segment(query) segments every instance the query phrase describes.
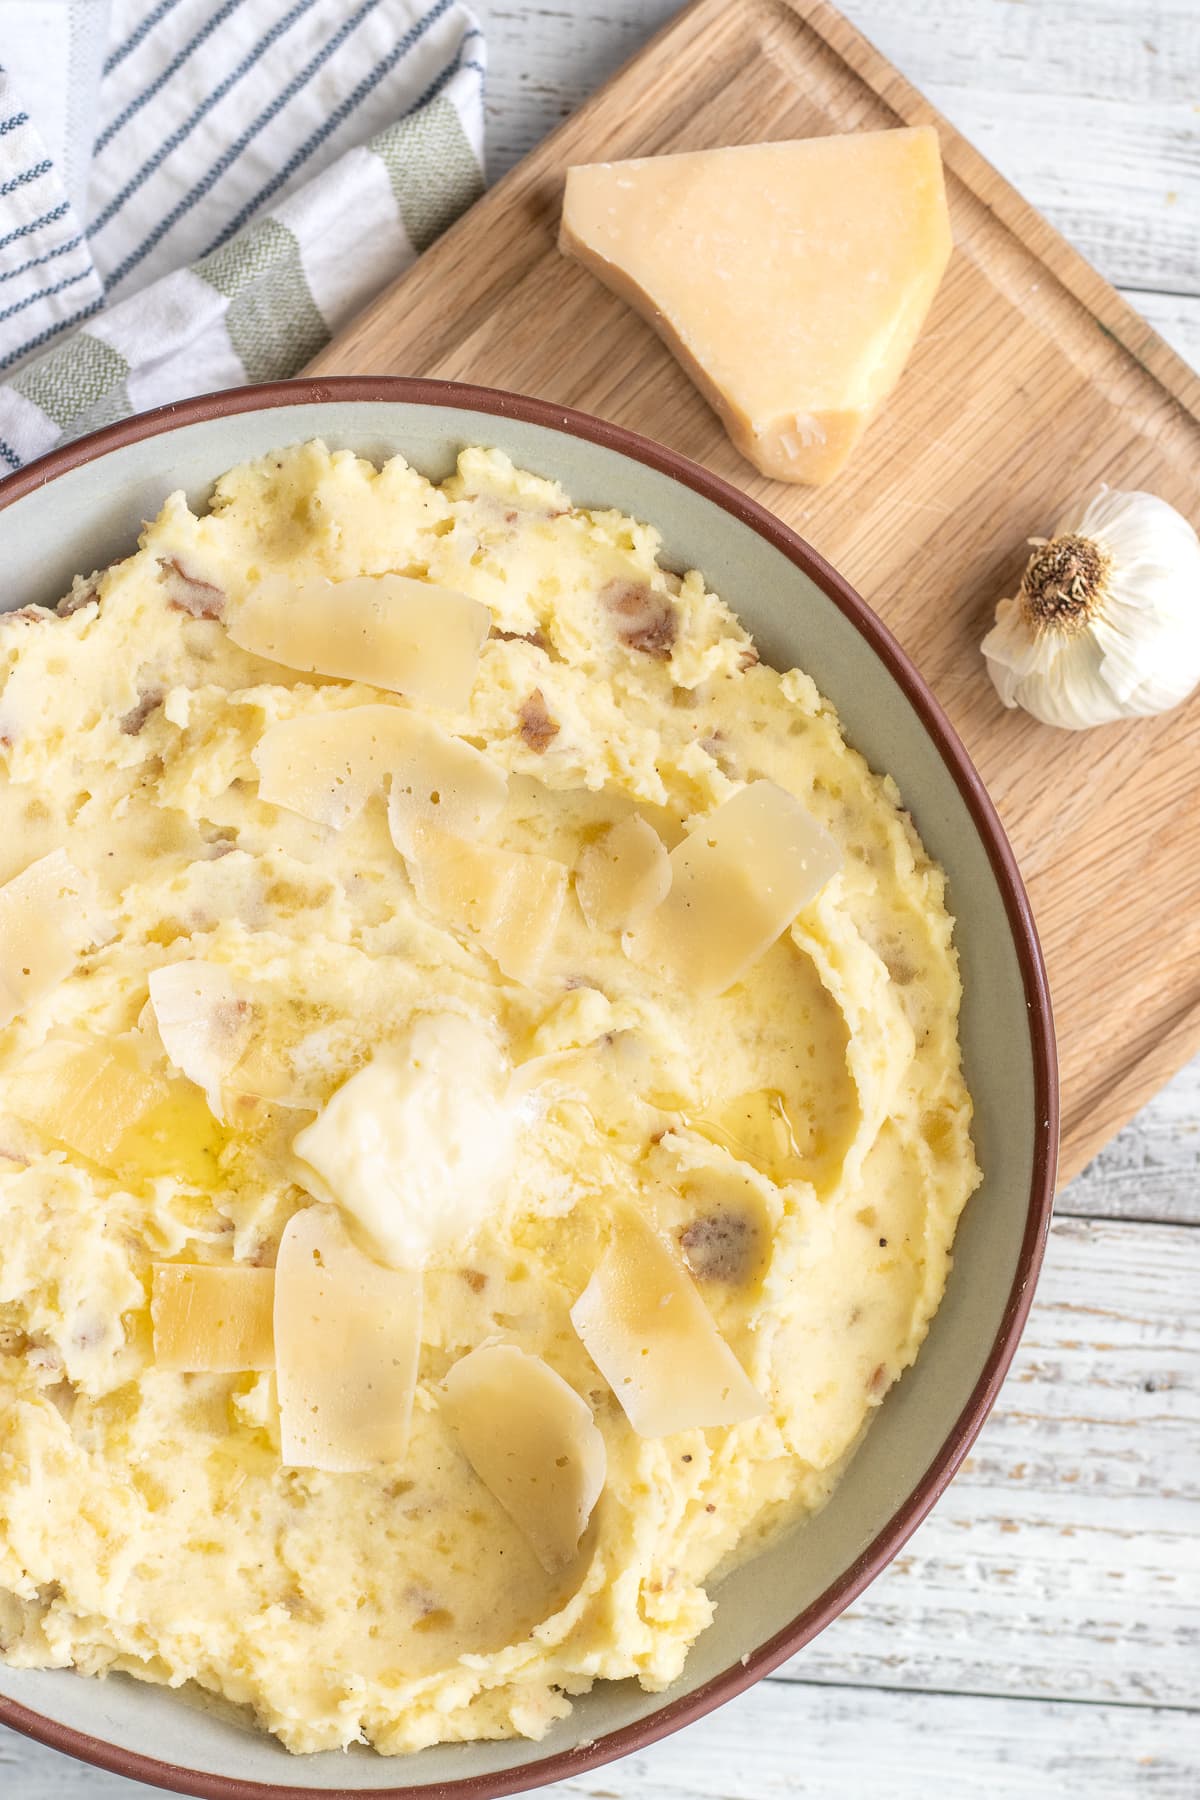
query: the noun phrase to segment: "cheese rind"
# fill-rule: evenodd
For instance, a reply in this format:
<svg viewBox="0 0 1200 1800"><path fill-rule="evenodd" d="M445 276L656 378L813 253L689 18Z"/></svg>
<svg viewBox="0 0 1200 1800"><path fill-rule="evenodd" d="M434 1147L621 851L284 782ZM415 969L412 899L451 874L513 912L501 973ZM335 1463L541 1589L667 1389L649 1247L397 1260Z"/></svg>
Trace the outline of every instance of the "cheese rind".
<svg viewBox="0 0 1200 1800"><path fill-rule="evenodd" d="M270 1268L189 1264L160 1264L153 1267L151 1309L156 1367L181 1372L229 1373L272 1370L275 1365L273 1314L275 1274Z"/></svg>
<svg viewBox="0 0 1200 1800"><path fill-rule="evenodd" d="M470 1465L528 1540L544 1567L553 1574L571 1563L605 1481L606 1447L588 1405L547 1363L513 1345L494 1344L476 1348L452 1366L444 1382L442 1407Z"/></svg>
<svg viewBox="0 0 1200 1800"><path fill-rule="evenodd" d="M237 604L227 622L228 634L240 647L296 670L371 683L433 706L460 711L469 701L482 645L491 626L491 612L482 603L429 582L394 574L335 581L317 579L295 584L280 578L259 583Z"/></svg>
<svg viewBox="0 0 1200 1800"><path fill-rule="evenodd" d="M335 1209L318 1204L294 1215L283 1231L276 1266L273 1322L283 1464L337 1472L356 1472L401 1461L407 1444L420 1347L422 1285L420 1274L383 1268L351 1243Z"/></svg>
<svg viewBox="0 0 1200 1800"><path fill-rule="evenodd" d="M581 261L657 330L719 415L735 445L760 471L779 480L821 485L842 468L874 412L896 384L929 309L952 250L938 140L931 126L715 149L569 169L559 247Z"/></svg>
<svg viewBox="0 0 1200 1800"><path fill-rule="evenodd" d="M718 1331L687 1270L649 1225L632 1213L620 1221L607 1250L569 1314L575 1329L639 1436L660 1437L687 1429L729 1425L764 1413L767 1405Z"/></svg>
<svg viewBox="0 0 1200 1800"><path fill-rule="evenodd" d="M758 780L743 788L698 822L670 854L671 886L663 902L624 939L628 955L665 973L704 997L721 993L743 975L842 866L836 842L790 793L768 780Z"/></svg>

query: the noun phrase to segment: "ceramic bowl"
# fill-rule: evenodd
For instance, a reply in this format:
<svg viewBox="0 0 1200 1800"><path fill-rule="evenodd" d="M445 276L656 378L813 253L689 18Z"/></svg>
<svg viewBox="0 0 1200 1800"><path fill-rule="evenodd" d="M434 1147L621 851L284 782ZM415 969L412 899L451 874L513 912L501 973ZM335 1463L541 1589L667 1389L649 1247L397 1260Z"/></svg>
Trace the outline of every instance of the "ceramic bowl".
<svg viewBox="0 0 1200 1800"><path fill-rule="evenodd" d="M54 452L0 484L6 603L55 602L76 571L90 571L132 550L140 523L177 487L199 506L222 470L312 435L378 460L398 451L435 481L451 471L459 447L479 443L502 448L518 464L561 481L577 504L619 507L660 529L668 562L699 569L752 631L767 661L804 667L839 708L848 740L895 779L929 850L946 868L964 982L962 1042L984 1182L963 1215L948 1290L917 1362L889 1394L828 1508L719 1584L716 1620L691 1651L683 1677L666 1693L648 1695L633 1683L600 1684L544 1739L438 1747L398 1761L363 1750L295 1758L235 1717L189 1697L118 1676L99 1682L68 1673L0 1670L0 1721L106 1769L212 1800L275 1800L327 1792L485 1800L578 1773L638 1748L694 1720L768 1673L829 1623L887 1564L944 1490L981 1427L1011 1359L1028 1310L1049 1220L1057 1143L1056 1065L1044 969L1024 890L997 817L961 745L922 679L869 608L824 560L764 509L688 460L612 425L535 400L447 382L351 379L282 383L196 399L114 425Z"/></svg>

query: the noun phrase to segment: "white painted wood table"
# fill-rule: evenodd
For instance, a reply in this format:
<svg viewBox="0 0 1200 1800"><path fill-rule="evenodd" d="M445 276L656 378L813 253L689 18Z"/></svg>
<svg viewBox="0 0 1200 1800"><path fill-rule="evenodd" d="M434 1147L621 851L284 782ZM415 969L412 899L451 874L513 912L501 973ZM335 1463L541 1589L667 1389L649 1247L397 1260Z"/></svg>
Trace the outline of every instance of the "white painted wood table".
<svg viewBox="0 0 1200 1800"><path fill-rule="evenodd" d="M774 1678L663 1745L558 1789L576 1800L920 1800L1199 1799L1200 1759L1200 1060L1176 1079L1060 1197L1044 1276L1025 1338L997 1408L955 1484L889 1571L827 1632ZM842 0L848 14L1192 361L1200 364L1200 0ZM530 147L675 10L675 0L498 0L482 8L490 48L489 137L493 177ZM7 1800L130 1800L145 1788L82 1766L0 1730L0 1794Z"/></svg>

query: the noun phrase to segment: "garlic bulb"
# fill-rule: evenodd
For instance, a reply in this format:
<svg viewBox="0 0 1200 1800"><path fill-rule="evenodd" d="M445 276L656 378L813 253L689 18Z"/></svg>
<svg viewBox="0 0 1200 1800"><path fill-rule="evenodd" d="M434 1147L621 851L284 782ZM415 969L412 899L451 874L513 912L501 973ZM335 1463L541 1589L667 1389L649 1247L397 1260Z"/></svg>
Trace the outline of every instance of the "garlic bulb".
<svg viewBox="0 0 1200 1800"><path fill-rule="evenodd" d="M1168 503L1146 492L1123 492L1102 487L1086 507L1065 517L1050 540L1036 540L1016 598L999 601L994 625L981 644L990 675L1005 706L1020 706L1045 724L1074 729L1167 710L1182 701L1200 681L1200 540L1191 525Z"/></svg>

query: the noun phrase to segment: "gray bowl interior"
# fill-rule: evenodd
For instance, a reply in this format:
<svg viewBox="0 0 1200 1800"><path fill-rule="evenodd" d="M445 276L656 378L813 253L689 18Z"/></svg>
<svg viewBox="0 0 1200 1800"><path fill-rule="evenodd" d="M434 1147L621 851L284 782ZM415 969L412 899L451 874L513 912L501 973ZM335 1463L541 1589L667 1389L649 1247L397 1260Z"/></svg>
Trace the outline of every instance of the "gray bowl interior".
<svg viewBox="0 0 1200 1800"><path fill-rule="evenodd" d="M646 1718L720 1674L783 1629L852 1565L918 1485L972 1393L1001 1325L1025 1230L1036 1136L1033 1060L1021 971L997 878L955 781L899 685L839 609L774 546L685 485L614 451L549 428L460 409L403 403L332 400L199 422L132 444L69 472L16 502L2 516L7 604L53 603L72 577L130 551L140 524L178 487L198 506L221 470L274 448L315 436L378 460L399 451L432 479L446 475L464 444L497 445L520 465L561 480L577 504L615 506L656 524L672 565L699 568L755 635L765 658L779 666L802 665L838 706L849 738L876 768L891 771L929 849L947 870L966 994L961 1026L967 1076L976 1104L976 1143L986 1180L963 1217L948 1293L917 1363L889 1396L828 1509L722 1583L715 1625L695 1645L682 1680L666 1696L645 1694L633 1683L602 1684L542 1741L439 1747L398 1762L356 1752L299 1759L219 1710L121 1677L98 1683L63 1672L0 1671L0 1695L111 1745L200 1772L319 1791L333 1787L367 1792L405 1784L422 1786L523 1768L536 1783L538 1761Z"/></svg>

